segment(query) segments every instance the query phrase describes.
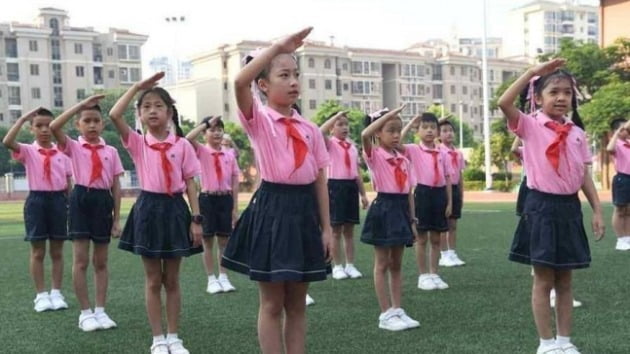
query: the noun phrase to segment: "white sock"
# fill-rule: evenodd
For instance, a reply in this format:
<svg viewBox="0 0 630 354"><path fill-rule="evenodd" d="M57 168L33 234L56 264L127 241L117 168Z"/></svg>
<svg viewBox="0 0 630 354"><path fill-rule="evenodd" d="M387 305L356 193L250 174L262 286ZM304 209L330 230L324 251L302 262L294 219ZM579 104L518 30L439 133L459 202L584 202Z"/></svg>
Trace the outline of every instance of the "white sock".
<svg viewBox="0 0 630 354"><path fill-rule="evenodd" d="M554 339L555 338L547 339L540 338L540 346L551 346L557 343L556 342Z"/></svg>
<svg viewBox="0 0 630 354"><path fill-rule="evenodd" d="M88 309L81 310L81 315L84 316L90 315L92 314L92 310L88 308Z"/></svg>
<svg viewBox="0 0 630 354"><path fill-rule="evenodd" d="M351 263L346 263L346 268L350 267L354 267L355 266Z"/></svg>
<svg viewBox="0 0 630 354"><path fill-rule="evenodd" d="M96 307L95 306L94 311L95 314L104 313L105 311L104 307Z"/></svg>
<svg viewBox="0 0 630 354"><path fill-rule="evenodd" d="M61 293L59 289L51 289L50 293L51 297L53 295L61 295Z"/></svg>
<svg viewBox="0 0 630 354"><path fill-rule="evenodd" d="M445 251L441 251L441 257L445 257L447 256L449 251L447 250Z"/></svg>
<svg viewBox="0 0 630 354"><path fill-rule="evenodd" d="M220 280L224 280L228 279L227 274L225 273L221 273L220 272L219 277Z"/></svg>
<svg viewBox="0 0 630 354"><path fill-rule="evenodd" d="M168 333L166 337L167 341L171 340L175 340L178 339L178 334L176 333Z"/></svg>
<svg viewBox="0 0 630 354"><path fill-rule="evenodd" d="M157 336L153 336L153 344L159 343L160 342L164 342L165 340L165 338L163 334Z"/></svg>
<svg viewBox="0 0 630 354"><path fill-rule="evenodd" d="M213 274L209 276L208 277L208 281L216 281L217 279L215 275Z"/></svg>
<svg viewBox="0 0 630 354"><path fill-rule="evenodd" d="M570 343L570 337L566 337L558 335L557 337L556 335L556 344L562 346Z"/></svg>

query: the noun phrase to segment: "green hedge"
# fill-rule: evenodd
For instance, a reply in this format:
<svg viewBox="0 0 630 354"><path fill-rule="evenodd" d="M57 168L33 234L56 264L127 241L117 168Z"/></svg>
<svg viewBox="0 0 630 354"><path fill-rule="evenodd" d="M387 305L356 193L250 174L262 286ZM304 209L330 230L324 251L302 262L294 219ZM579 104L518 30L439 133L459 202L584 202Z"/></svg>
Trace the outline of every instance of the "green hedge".
<svg viewBox="0 0 630 354"><path fill-rule="evenodd" d="M496 191L509 192L513 190L518 184L517 182L510 182L506 183L505 181L493 181L492 185L492 189ZM464 181L464 191L480 191L485 189L485 181Z"/></svg>

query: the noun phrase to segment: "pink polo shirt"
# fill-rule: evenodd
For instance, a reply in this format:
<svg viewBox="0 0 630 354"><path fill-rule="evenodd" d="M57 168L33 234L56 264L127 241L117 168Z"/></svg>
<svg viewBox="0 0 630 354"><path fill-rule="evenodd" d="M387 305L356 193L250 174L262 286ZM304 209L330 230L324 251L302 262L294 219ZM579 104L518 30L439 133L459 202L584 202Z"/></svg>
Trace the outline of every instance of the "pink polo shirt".
<svg viewBox="0 0 630 354"><path fill-rule="evenodd" d="M615 170L619 173L628 174L630 175L630 141L624 141L618 138L615 148L614 153L612 154L614 161L615 166Z"/></svg>
<svg viewBox="0 0 630 354"><path fill-rule="evenodd" d="M461 151L455 148L451 149L447 146L443 144L440 144L440 148L446 154L446 158L449 163L451 173L450 178L451 185L458 185L460 182L461 174L465 168L465 161L463 155ZM453 160L453 154L456 157Z"/></svg>
<svg viewBox="0 0 630 354"><path fill-rule="evenodd" d="M523 150L523 159L527 174L528 187L539 191L553 194L566 195L577 193L583 184L585 165L591 163L591 156L588 149L588 143L584 131L575 125L568 133L566 144L566 154L561 153L558 173L553 167L546 155L547 148L556 138L556 133L544 125L552 120L542 112L538 111L531 115L526 115L521 112L516 124L510 124L509 128L522 139L527 148ZM574 124L566 119L564 124Z"/></svg>
<svg viewBox="0 0 630 354"><path fill-rule="evenodd" d="M185 191L186 187L185 181L200 175L200 166L194 149L190 143L184 138L180 138L170 133L164 141L158 141L149 133L142 135L134 131L130 130L127 141L122 140L123 144L127 149L134 162L139 180L141 189L147 191L157 193L168 193L165 175L162 168L161 152L151 149L150 145L162 142L167 142L173 144L166 154L170 163L173 168L170 174L172 183L171 193L180 193Z"/></svg>
<svg viewBox="0 0 630 354"><path fill-rule="evenodd" d="M303 185L313 183L317 178L319 170L329 165L330 160L323 136L318 127L313 123L304 119L294 109L291 117L297 121L294 125L301 134L308 147L308 152L302 165L295 171L293 145L287 134L286 127L280 120L283 116L269 107L263 105L258 99L254 97L252 109L252 119L247 119L243 113L239 110L238 114L244 128L250 138L260 169L262 179L269 182L284 184Z"/></svg>
<svg viewBox="0 0 630 354"><path fill-rule="evenodd" d="M201 185L203 191L231 191L233 179L238 179L240 171L238 164L233 154L226 149L216 150L207 145L197 144L196 153L201 165ZM215 153L218 153L222 174L222 178L219 182L215 162Z"/></svg>
<svg viewBox="0 0 630 354"><path fill-rule="evenodd" d="M449 160L450 156L436 145L436 148L429 148L421 143L419 144L405 144L405 156L410 160L412 169L418 184L433 187L442 187L446 186L446 176L451 176L451 169ZM436 152L437 150L438 171L437 183L435 183L435 176L433 155L432 152Z"/></svg>
<svg viewBox="0 0 630 354"><path fill-rule="evenodd" d="M102 169L101 178L96 180L91 185L90 182L92 167L91 150L83 146L90 145L81 135L78 139L78 141L66 136L66 146L59 145L60 150L70 157L72 161L75 183L87 187L101 189L111 189L115 178L124 172L118 152L115 148L109 145L108 146L101 137L99 145L103 147L96 152L99 156L102 164Z"/></svg>
<svg viewBox="0 0 630 354"><path fill-rule="evenodd" d="M358 175L358 150L354 142L349 139L343 141L333 136L329 138L328 149L331 163L328 167L328 179L355 180ZM350 144L348 151L350 162L350 167L347 166L345 160L346 149L339 143L346 142Z"/></svg>
<svg viewBox="0 0 630 354"><path fill-rule="evenodd" d="M408 194L413 186L415 186L416 181L411 169L409 160L402 154L396 151L389 152L380 147L372 147L371 155L367 155L364 150L364 158L369 168L371 174L373 187L375 191L385 193ZM403 160L401 167L403 171L407 174L407 180L402 191L396 182L395 175L395 166L390 163L390 161L399 158Z"/></svg>
<svg viewBox="0 0 630 354"><path fill-rule="evenodd" d="M67 189L68 185L67 177L72 176L72 167L70 159L66 156L53 145L51 149L58 152L50 158L51 166L51 180L49 181L45 178L44 167L45 156L38 151L43 148L35 141L31 144L18 143L19 147L19 152L12 152L12 158L21 163L25 166L29 189L32 191L62 191Z"/></svg>

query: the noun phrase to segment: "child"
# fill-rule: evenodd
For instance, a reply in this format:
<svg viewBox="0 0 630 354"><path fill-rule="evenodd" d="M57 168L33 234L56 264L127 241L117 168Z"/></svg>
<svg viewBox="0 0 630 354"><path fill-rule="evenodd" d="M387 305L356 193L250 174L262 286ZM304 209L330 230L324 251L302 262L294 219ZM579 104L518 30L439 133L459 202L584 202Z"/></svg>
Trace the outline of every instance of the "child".
<svg viewBox="0 0 630 354"><path fill-rule="evenodd" d="M238 161L239 156L239 152L238 148L232 139L230 135L226 133L226 134L223 135L223 139L222 140L221 145L223 148L224 152L232 154L237 161Z"/></svg>
<svg viewBox="0 0 630 354"><path fill-rule="evenodd" d="M51 132L49 126L54 117L49 110L40 107L31 111L17 119L4 138L3 143L8 149L12 150L12 157L25 166L30 191L24 206L24 220L26 232L25 240L31 243L30 262L30 272L34 282L37 293L34 303L34 309L38 312L69 308L64 298L60 291L63 277L63 242L68 239L67 232L67 196L70 185L69 179L72 173L70 160L57 150L56 146L52 142ZM44 271L44 259L46 252L46 240L49 240L49 253L52 263L52 287L50 294L45 290ZM31 144L22 144L15 141L20 130L26 121L31 123L31 131L35 136L35 141Z"/></svg>
<svg viewBox="0 0 630 354"><path fill-rule="evenodd" d="M463 193L464 195L462 173L465 168L465 164L463 154L453 145L454 137L454 127L451 121L444 119L439 122L438 126L441 142L440 147L447 155L447 160L449 161L452 174L450 178L452 194L452 209L450 217L448 219L448 232L441 234L441 255L439 261L439 265L447 267L462 266L467 264L459 258L456 252L457 228L457 220L461 218L461 214L463 203Z"/></svg>
<svg viewBox="0 0 630 354"><path fill-rule="evenodd" d="M398 151L401 136L402 122L398 114L405 108L403 106L392 111L382 110L366 117L366 127L361 134L364 157L370 171L374 188L378 195L369 208L362 231L361 241L374 246L374 285L381 312L379 316L379 328L391 331L397 331L419 327L419 322L409 317L401 307L402 283L402 271L401 266L404 248L413 244L414 203L411 191L415 181L410 166L410 161ZM378 147L373 147L373 138L378 140Z"/></svg>
<svg viewBox="0 0 630 354"><path fill-rule="evenodd" d="M419 123L418 132L420 143L401 145L400 149L410 161L417 184L414 191L415 215L418 221L417 230L416 256L419 270L418 288L423 290L448 289L448 285L438 274L438 262L440 254L440 234L449 230L447 219L451 216L452 204L452 191L450 179L451 171L449 155L438 147L435 141L438 131L438 121L435 115L427 112L411 120L403 130L402 134L403 138L413 125ZM429 239L431 246L429 262L429 269L427 273L426 247Z"/></svg>
<svg viewBox="0 0 630 354"><path fill-rule="evenodd" d="M570 340L572 309L572 269L588 267L591 259L588 242L583 225L581 206L577 193L581 188L593 209L592 227L598 241L604 236L604 229L600 203L588 167L590 160L587 141L577 109L576 85L572 76L567 71L559 70L565 63L565 59L554 59L529 69L506 90L499 100L499 106L507 118L509 128L522 139L526 148L523 150L524 162L528 175L527 185L530 189L524 207L525 231L516 233L509 260L534 265L534 280L532 292L532 308L540 342L537 353L580 353ZM556 291L556 306L557 336L554 340L551 324L550 293L554 286ZM512 105L520 92L523 107L528 97L531 101L531 112L528 116ZM565 116L571 109L572 113L571 121ZM537 106L541 110L534 111Z"/></svg>
<svg viewBox="0 0 630 354"><path fill-rule="evenodd" d="M202 252L201 243L203 218L199 212L196 185L194 179L200 172L200 167L192 146L183 136L179 127L177 114L173 100L166 90L155 86L165 73L160 72L145 80L135 84L120 98L110 112L110 116L123 142L133 160L140 182L141 192L130 212L119 243L119 248L142 256L145 274L145 293L147 313L153 336L152 353L167 354L188 354L177 334L178 323L181 306L181 296L179 286L179 274L181 258ZM128 126L123 117L124 112L136 94L142 90L136 104L137 112L148 133L143 136ZM161 321L161 290L163 285L166 293L167 335L164 339ZM177 133L177 137L168 130L171 121ZM185 190L192 215L182 195Z"/></svg>
<svg viewBox="0 0 630 354"><path fill-rule="evenodd" d="M354 250L353 237L354 225L359 223L359 194L363 209L367 208L368 202L358 165L358 151L354 143L348 138L349 130L349 122L345 112L341 111L331 116L320 128L324 135L331 162L328 171L328 186L330 205L330 215L333 231L334 247L336 251L333 255L334 266L332 272L332 278L338 280L350 278L355 279L363 276L354 265ZM344 269L341 257L341 237L343 233L346 265ZM325 136L332 130L333 135L330 137Z"/></svg>
<svg viewBox="0 0 630 354"><path fill-rule="evenodd" d="M71 158L76 183L70 197L69 217L69 233L73 243L73 280L76 296L81 308L78 324L79 328L85 332L116 327L116 323L105 313L105 306L108 283L108 274L107 265L110 236L118 237L120 233L119 221L121 193L119 177L124 171L117 150L105 143L101 136L104 126L101 111L98 103L105 95L96 95L82 101L58 117L51 123L50 127L58 143L58 148ZM92 260L94 267L95 296L96 300L94 313L90 306L86 275L89 259L90 239L94 245ZM76 126L81 135L77 140L70 139L61 129L76 113Z"/></svg>
<svg viewBox="0 0 630 354"><path fill-rule="evenodd" d="M235 291L235 287L229 281L225 269L221 266L218 280L214 273L214 263L212 253L215 236L218 244L217 259L220 263L228 238L232 231L233 223L237 220L238 212L239 168L234 155L222 148L224 125L219 117L206 117L199 125L189 132L186 137L192 144L195 149L202 168L201 173L201 192L199 196L200 211L203 216L203 230L204 264L208 277L207 292L212 294ZM197 143L197 138L203 131L206 144Z"/></svg>
<svg viewBox="0 0 630 354"><path fill-rule="evenodd" d="M258 323L258 340L263 353L294 353L304 353L306 327L305 300L309 282L325 280L330 270L327 261L332 236L329 215L326 169L329 159L322 135L317 126L301 117L292 107L300 95L299 74L296 60L292 55L313 28L306 28L279 41L263 50L245 65L235 78L235 88L240 120L252 143L262 178L262 182L248 208L236 225L223 256L222 265L227 268L245 274L258 283L260 299ZM252 94L249 86L266 96L267 106L262 105L257 95Z"/></svg>
<svg viewBox="0 0 630 354"><path fill-rule="evenodd" d="M617 174L613 179L612 192L614 208L612 219L613 228L617 237L616 250L625 251L630 250L630 145L628 141L628 129L630 129L630 124L624 119L619 118L612 121L611 129L615 132L607 146L607 150L613 157Z"/></svg>

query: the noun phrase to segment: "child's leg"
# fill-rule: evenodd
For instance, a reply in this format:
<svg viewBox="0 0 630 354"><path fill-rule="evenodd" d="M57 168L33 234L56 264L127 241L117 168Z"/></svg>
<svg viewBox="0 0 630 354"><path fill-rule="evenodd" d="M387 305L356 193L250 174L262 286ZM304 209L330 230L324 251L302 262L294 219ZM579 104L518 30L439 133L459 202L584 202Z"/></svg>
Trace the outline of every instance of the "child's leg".
<svg viewBox="0 0 630 354"><path fill-rule="evenodd" d="M448 248L447 249L455 250L456 248L457 232L457 219L451 218L448 219L448 223L449 229L447 239L448 244Z"/></svg>
<svg viewBox="0 0 630 354"><path fill-rule="evenodd" d="M612 218L612 222L613 230L617 238L625 236L624 230L625 222L624 224L626 213L626 206L615 206L613 212Z"/></svg>
<svg viewBox="0 0 630 354"><path fill-rule="evenodd" d="M374 279L374 285L381 312L382 313L386 312L391 307L390 303L389 294L387 283L387 273L390 268L391 256L390 248L386 247L375 247Z"/></svg>
<svg viewBox="0 0 630 354"><path fill-rule="evenodd" d="M342 231L344 226L343 225L333 225L332 229L333 233L334 251L332 257L333 255L333 261L334 265L339 265L343 264L342 258L341 255L341 239Z"/></svg>
<svg viewBox="0 0 630 354"><path fill-rule="evenodd" d="M109 244L100 244L94 243L93 261L93 265L95 277L95 307L105 307L108 287L108 248Z"/></svg>
<svg viewBox="0 0 630 354"><path fill-rule="evenodd" d="M221 261L223 254L228 242L228 237L216 237L217 239L217 254L218 258L217 261L219 265L219 270L221 274L224 274L228 271L223 267L221 265Z"/></svg>
<svg viewBox="0 0 630 354"><path fill-rule="evenodd" d="M263 354L273 354L282 353L283 349L282 340L281 320L285 301L285 284L282 282L259 282L259 294L260 300L258 322L258 338L261 350ZM300 300L304 303L305 293Z"/></svg>
<svg viewBox="0 0 630 354"><path fill-rule="evenodd" d="M429 231L419 231L416 246L416 258L418 266L419 272L421 274L427 274L426 253L426 248L429 235Z"/></svg>
<svg viewBox="0 0 630 354"><path fill-rule="evenodd" d="M450 230L449 231L440 233L440 237L441 251L448 251L450 248L449 238L449 234Z"/></svg>
<svg viewBox="0 0 630 354"><path fill-rule="evenodd" d="M343 226L344 245L346 264L354 264L354 245L353 241L354 231L354 224L348 223Z"/></svg>
<svg viewBox="0 0 630 354"><path fill-rule="evenodd" d="M431 232L429 238L431 243L430 264L430 273L437 274L438 270L438 265L440 254L440 233L436 232Z"/></svg>
<svg viewBox="0 0 630 354"><path fill-rule="evenodd" d="M52 289L61 289L63 277L63 248L64 240L50 240L50 246L49 253L51 258L52 264Z"/></svg>
<svg viewBox="0 0 630 354"><path fill-rule="evenodd" d="M179 276L181 260L181 256L176 258L166 259L163 260L164 272L163 282L166 294L166 304L167 326L167 333L177 333L179 319L181 308L181 296L179 284Z"/></svg>
<svg viewBox="0 0 630 354"><path fill-rule="evenodd" d="M44 260L46 252L46 241L31 241L30 264L30 272L34 282L37 294L45 291L44 270Z"/></svg>
<svg viewBox="0 0 630 354"><path fill-rule="evenodd" d="M401 272L404 247L402 246L390 247L390 264L389 268L390 280L391 302L392 302L391 307L396 308L401 308L402 280L402 270Z"/></svg>
<svg viewBox="0 0 630 354"><path fill-rule="evenodd" d="M572 321L573 298L572 293L572 274L571 270L564 270L562 271L555 271L555 279L554 286L556 293L556 314L557 332L559 336L570 337Z"/></svg>
<svg viewBox="0 0 630 354"><path fill-rule="evenodd" d="M153 337L163 335L163 331L161 323L161 303L162 271L162 259L142 257L145 273L145 298L147 314Z"/></svg>
<svg viewBox="0 0 630 354"><path fill-rule="evenodd" d="M73 240L73 257L72 278L76 297L80 306L80 310L86 310L91 308L89 301L89 296L86 275L89 262L89 250L90 240L88 239Z"/></svg>
<svg viewBox="0 0 630 354"><path fill-rule="evenodd" d="M284 301L285 317L284 328L285 352L299 354L305 353L306 319L306 305L304 299L307 293L309 283L301 282L290 282L286 284Z"/></svg>
<svg viewBox="0 0 630 354"><path fill-rule="evenodd" d="M203 237L203 250L204 248L203 257L204 264L206 271L207 275L210 276L214 274L213 251L213 246L215 237L207 237L209 238ZM220 263L220 258L219 261Z"/></svg>
<svg viewBox="0 0 630 354"><path fill-rule="evenodd" d="M622 229L622 234L619 236L630 236L630 205L625 205L621 211Z"/></svg>
<svg viewBox="0 0 630 354"><path fill-rule="evenodd" d="M554 270L550 268L534 265L534 278L532 292L532 308L536 327L540 338L545 339L553 339L553 334L551 324L550 292L554 285Z"/></svg>

